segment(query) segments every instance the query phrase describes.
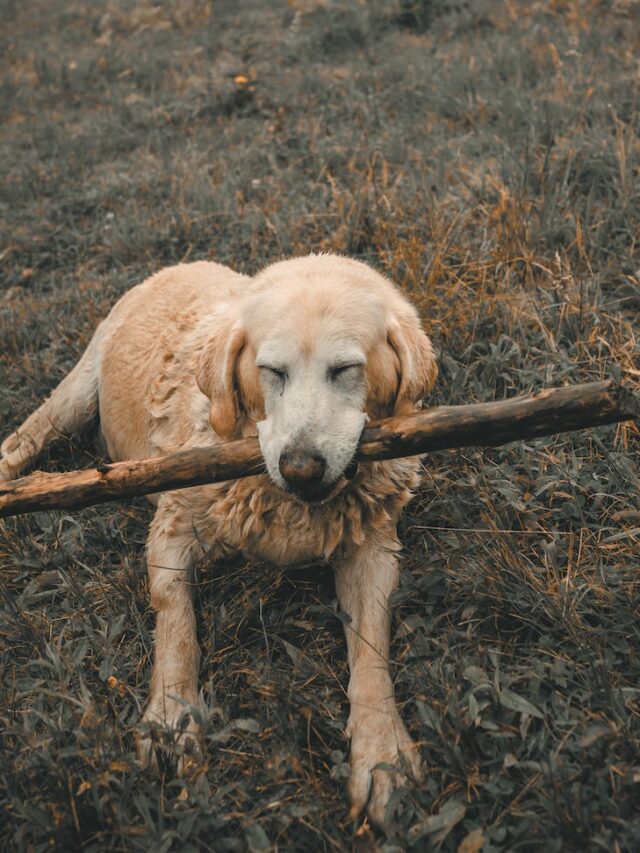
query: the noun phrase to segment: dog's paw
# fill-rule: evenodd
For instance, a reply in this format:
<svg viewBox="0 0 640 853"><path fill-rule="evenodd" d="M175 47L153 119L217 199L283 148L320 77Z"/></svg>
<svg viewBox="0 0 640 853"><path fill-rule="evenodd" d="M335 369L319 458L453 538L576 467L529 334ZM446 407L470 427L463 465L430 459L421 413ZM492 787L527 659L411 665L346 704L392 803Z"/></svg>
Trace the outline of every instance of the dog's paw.
<svg viewBox="0 0 640 853"><path fill-rule="evenodd" d="M7 463L4 459L0 458L0 482L4 482L13 479L11 475L11 471Z"/></svg>
<svg viewBox="0 0 640 853"><path fill-rule="evenodd" d="M176 770L178 774L191 773L200 767L203 759L202 732L199 723L194 719L195 703L191 704L164 695L161 702L150 701L142 720L142 731L137 734L137 756L141 765L156 773L162 770Z"/></svg>
<svg viewBox="0 0 640 853"><path fill-rule="evenodd" d="M346 731L351 740L351 754L350 759L351 773L348 784L348 791L351 804L350 817L355 820L365 809L370 820L384 830L386 805L395 789L405 784L409 778L418 783L423 777L418 748L409 735L394 705L378 710L371 709L352 711Z"/></svg>
<svg viewBox="0 0 640 853"><path fill-rule="evenodd" d="M19 443L14 448L13 436L9 436L9 438L4 442L0 451L0 482L12 480L19 476L28 463L29 457L23 452L22 447Z"/></svg>
<svg viewBox="0 0 640 853"><path fill-rule="evenodd" d="M14 479L19 475L23 465L16 459L9 456L0 456L0 482L9 481Z"/></svg>

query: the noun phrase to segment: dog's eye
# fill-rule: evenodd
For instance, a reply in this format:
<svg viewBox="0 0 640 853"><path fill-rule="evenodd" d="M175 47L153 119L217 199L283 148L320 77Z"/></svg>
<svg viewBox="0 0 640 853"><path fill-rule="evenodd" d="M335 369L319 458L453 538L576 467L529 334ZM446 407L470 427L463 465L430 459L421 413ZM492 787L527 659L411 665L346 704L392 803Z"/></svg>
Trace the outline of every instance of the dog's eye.
<svg viewBox="0 0 640 853"><path fill-rule="evenodd" d="M363 365L360 363L349 363L341 365L336 365L329 368L329 376L333 382L343 376L347 375L351 372L355 373L356 370L360 370Z"/></svg>
<svg viewBox="0 0 640 853"><path fill-rule="evenodd" d="M287 371L283 368L263 365L259 365L259 369L265 371L272 376L278 379L279 381L284 382L287 376Z"/></svg>

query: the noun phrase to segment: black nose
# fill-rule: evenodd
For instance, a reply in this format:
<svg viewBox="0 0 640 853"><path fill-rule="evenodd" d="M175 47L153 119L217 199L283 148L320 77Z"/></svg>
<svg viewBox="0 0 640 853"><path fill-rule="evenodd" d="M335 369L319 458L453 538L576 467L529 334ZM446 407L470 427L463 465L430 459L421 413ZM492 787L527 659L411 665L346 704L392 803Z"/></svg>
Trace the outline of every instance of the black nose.
<svg viewBox="0 0 640 853"><path fill-rule="evenodd" d="M284 450L281 455L279 461L279 469L282 476L287 483L294 488L303 489L318 485L323 478L326 468L325 459L318 453L301 450Z"/></svg>

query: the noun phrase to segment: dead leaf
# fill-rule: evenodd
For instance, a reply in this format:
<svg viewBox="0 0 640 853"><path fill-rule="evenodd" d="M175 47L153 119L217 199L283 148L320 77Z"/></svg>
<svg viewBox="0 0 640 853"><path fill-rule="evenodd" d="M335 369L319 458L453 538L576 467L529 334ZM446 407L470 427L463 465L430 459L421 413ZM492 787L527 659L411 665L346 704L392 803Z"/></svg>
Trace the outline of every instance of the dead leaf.
<svg viewBox="0 0 640 853"><path fill-rule="evenodd" d="M478 828L471 831L461 842L457 849L457 853L478 853L484 845L484 838L483 829Z"/></svg>

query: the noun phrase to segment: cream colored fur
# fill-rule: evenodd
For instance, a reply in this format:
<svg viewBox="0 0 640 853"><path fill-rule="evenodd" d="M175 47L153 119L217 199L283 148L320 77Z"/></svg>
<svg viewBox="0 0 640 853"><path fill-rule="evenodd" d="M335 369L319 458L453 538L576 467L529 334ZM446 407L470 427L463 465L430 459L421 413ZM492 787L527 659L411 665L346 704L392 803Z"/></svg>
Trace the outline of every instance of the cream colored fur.
<svg viewBox="0 0 640 853"><path fill-rule="evenodd" d="M381 825L390 794L407 773L419 780L421 760L397 712L388 662L390 623L388 600L398 581L396 522L418 481L418 462L406 459L360 465L355 474L349 467L366 418L414 411L433 384L437 372L430 343L420 326L416 312L388 281L362 263L331 255L312 256L275 263L252 279L215 263L201 262L164 269L126 294L99 327L79 363L38 410L0 446L0 479L17 476L57 435L74 431L97 414L112 460L146 457L258 433L269 475L161 494L149 532L147 554L151 602L157 614L155 659L145 720L177 728L181 717L198 703L199 654L190 582L193 562L206 551L214 557L236 550L276 563L331 559L341 608L351 617L346 629L350 671L348 736L351 740L351 775L348 788L354 817L366 808L371 819ZM303 446L321 454L327 463L317 502L292 494L278 467L282 451ZM141 759L154 762L151 738L140 738ZM199 738L191 716L181 738ZM394 765L398 770L374 769L380 763Z"/></svg>

